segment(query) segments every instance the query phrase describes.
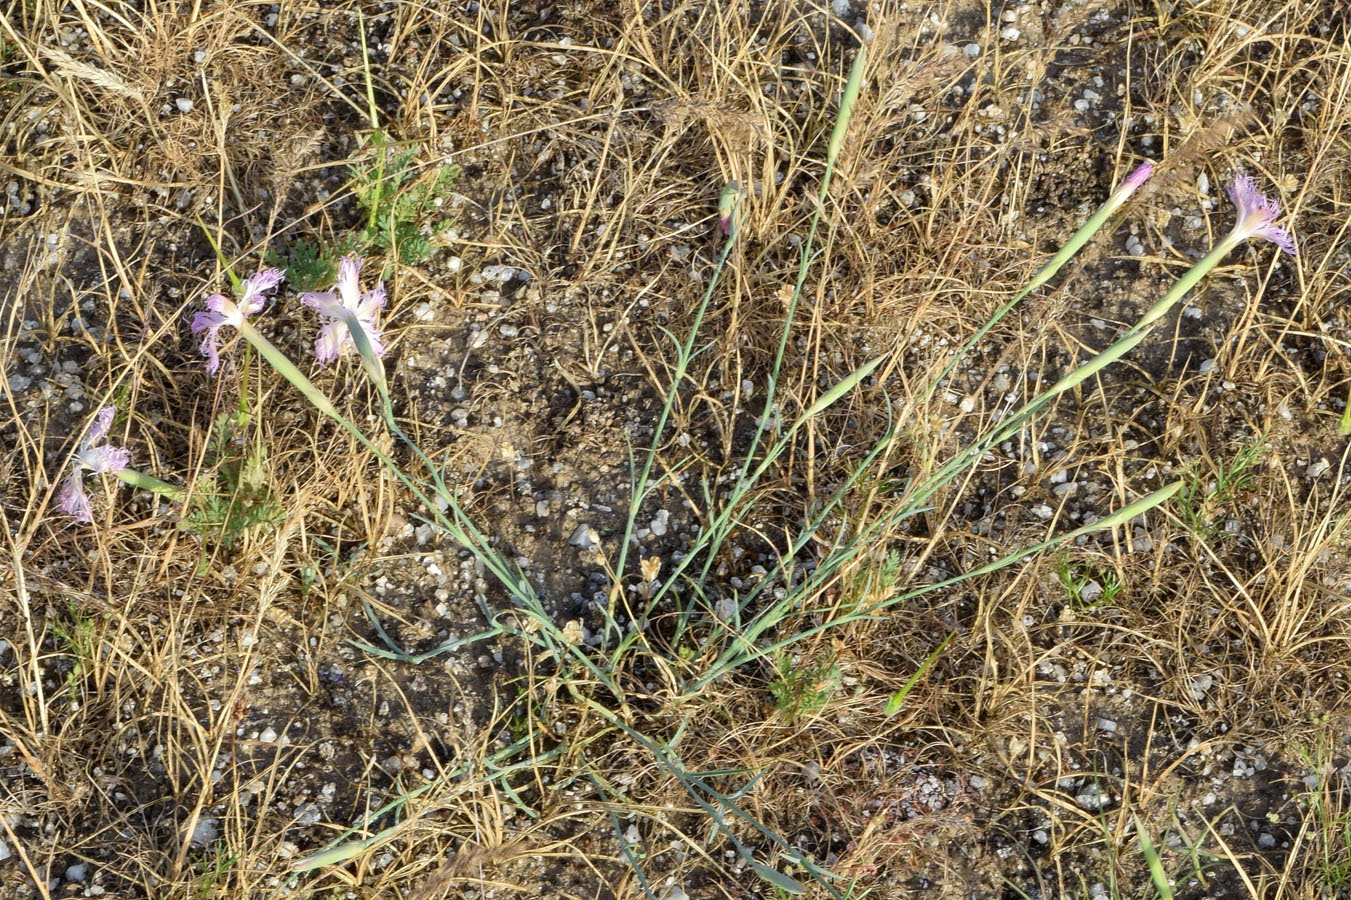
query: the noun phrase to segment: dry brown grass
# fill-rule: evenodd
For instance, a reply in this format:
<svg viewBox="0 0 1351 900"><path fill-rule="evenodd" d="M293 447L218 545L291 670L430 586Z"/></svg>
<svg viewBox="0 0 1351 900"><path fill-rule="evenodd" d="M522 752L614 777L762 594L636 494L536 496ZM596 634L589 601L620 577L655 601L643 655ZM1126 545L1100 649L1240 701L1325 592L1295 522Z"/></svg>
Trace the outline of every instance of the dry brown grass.
<svg viewBox="0 0 1351 900"><path fill-rule="evenodd" d="M205 381L183 317L220 280L199 216L245 269L295 233L332 241L356 219L345 181L366 127L357 12L371 35L371 73L388 133L466 168L454 202L458 238L428 265L395 270L389 320L405 422L475 490L468 509L509 547L551 552L550 587L591 570L521 529L535 503L495 468L519 453L626 503L626 440L641 441L674 364L658 325L682 333L714 262L715 197L725 181L747 185L745 224L680 403L663 465L686 475L662 500L697 522L705 484L735 471L773 352L823 168L824 147L856 41L823 7L804 3L487 5L22 2L0 14L0 169L21 202L0 214L0 443L6 538L0 557L0 842L0 897L69 896L53 879L80 860L108 897L643 897L612 828L638 830L654 894L680 883L692 898L771 896L655 757L578 697L604 697L597 684L562 684L553 659L505 640L418 666L353 652L345 637L373 641L362 600L419 647L479 628L472 599L384 593L431 558L409 535L409 498L267 369ZM1218 187L1240 165L1280 195L1301 240L1299 260L1275 265L1268 249L1236 253L1151 343L975 468L807 605L837 610L890 589L937 580L1106 513L1180 473L1205 489L1259 437L1264 450L1237 488L1187 523L1180 510L800 643L792 659L835 664L819 708L775 709L770 660L690 696L677 673L704 658L653 655L625 670L624 724L677 746L687 771L713 771L749 814L842 877L851 896L1044 897L1153 897L1137 830L1152 834L1181 897L1320 898L1344 893L1348 610L1346 443L1334 430L1348 387L1347 240L1351 57L1345 11L1331 5L1217 0L1158 9L1089 2L1015 12L968 3L874 5L867 81L830 194L781 392L787 419L868 358L889 354L873 387L821 418L762 486L764 504L737 538L750 551L778 546L896 418L887 471L848 498L845 525L885 515L905 477L930 470L1005 409L1136 317L1232 220ZM51 516L60 471L91 408L114 399L127 415L116 427L146 471L209 491L208 426L242 396L284 516L227 549L174 527L176 510L122 488L86 529ZM1057 286L1028 299L931 398L928 379L1134 162L1148 156L1161 172ZM289 883L295 862L355 825L382 841ZM530 271L531 286L503 305L468 276L497 261ZM363 422L370 411L355 370L339 368L321 383ZM503 429L458 424L443 396L470 368L473 421L504 417ZM882 707L948 633L953 641L893 718ZM298 357L307 324L291 306L270 318L268 332ZM523 734L539 764L502 779L491 761ZM1077 602L1062 581L1070 576L1122 585L1108 603ZM1094 778L1111 798L1101 811L1078 801ZM300 821L331 781L337 786L318 821ZM1137 230L1149 253L1125 258L1124 228ZM1099 73L1100 107L1074 108ZM1256 775L1216 778L1260 756ZM403 796L397 815L363 816ZM726 577L750 577L729 553ZM1081 488L1056 494L1056 472Z"/></svg>

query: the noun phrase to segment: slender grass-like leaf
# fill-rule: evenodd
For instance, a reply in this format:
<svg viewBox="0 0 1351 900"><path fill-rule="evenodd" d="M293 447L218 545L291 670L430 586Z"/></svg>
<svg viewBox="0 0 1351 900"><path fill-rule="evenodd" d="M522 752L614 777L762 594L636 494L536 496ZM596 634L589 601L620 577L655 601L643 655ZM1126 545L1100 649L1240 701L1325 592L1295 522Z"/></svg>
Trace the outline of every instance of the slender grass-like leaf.
<svg viewBox="0 0 1351 900"><path fill-rule="evenodd" d="M1149 869L1151 880L1158 894L1159 900L1173 900L1174 894L1166 872L1163 867L1162 862L1150 837L1137 818L1135 824L1141 849Z"/></svg>
<svg viewBox="0 0 1351 900"><path fill-rule="evenodd" d="M932 666L950 642L953 636L949 633L930 654L905 683L902 688L891 696L884 708L884 716L889 717L894 716L903 708L905 701L909 694L924 675Z"/></svg>

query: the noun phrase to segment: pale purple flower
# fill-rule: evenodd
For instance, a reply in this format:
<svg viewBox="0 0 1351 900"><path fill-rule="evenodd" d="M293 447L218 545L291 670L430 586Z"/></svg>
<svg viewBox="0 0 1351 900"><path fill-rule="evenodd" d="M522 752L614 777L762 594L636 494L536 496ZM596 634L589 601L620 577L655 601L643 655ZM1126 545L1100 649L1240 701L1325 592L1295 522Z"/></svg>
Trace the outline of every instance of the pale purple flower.
<svg viewBox="0 0 1351 900"><path fill-rule="evenodd" d="M127 449L104 444L115 414L115 407L110 405L100 410L83 438L75 455L76 469L66 480L59 495L58 502L61 510L85 524L92 522L92 508L83 483L86 470L99 474L120 472L130 464L130 453Z"/></svg>
<svg viewBox="0 0 1351 900"><path fill-rule="evenodd" d="M348 329L348 312L353 315L377 356L382 356L385 351L381 332L376 323L376 313L386 305L386 294L383 282L367 293L361 293L358 278L363 262L359 257L349 256L341 259L335 289L325 292L302 293L301 301L315 310L326 320L316 339L315 356L319 363L326 364L336 359L338 355L357 348Z"/></svg>
<svg viewBox="0 0 1351 900"><path fill-rule="evenodd" d="M1240 172L1226 191L1238 210L1238 217L1230 236L1237 242L1253 237L1260 237L1273 243L1288 254L1296 255L1296 247L1292 236L1286 228L1273 224L1281 211L1278 203L1258 192L1254 179Z"/></svg>
<svg viewBox="0 0 1351 900"><path fill-rule="evenodd" d="M205 332L200 351L208 359L205 368L208 374L213 374L219 369L220 329L225 326L239 327L246 318L261 310L268 301L264 294L277 286L284 277L282 269L270 268L259 271L242 282L242 294L237 302L219 293L213 294L205 301L206 309L195 314L190 327L194 334Z"/></svg>

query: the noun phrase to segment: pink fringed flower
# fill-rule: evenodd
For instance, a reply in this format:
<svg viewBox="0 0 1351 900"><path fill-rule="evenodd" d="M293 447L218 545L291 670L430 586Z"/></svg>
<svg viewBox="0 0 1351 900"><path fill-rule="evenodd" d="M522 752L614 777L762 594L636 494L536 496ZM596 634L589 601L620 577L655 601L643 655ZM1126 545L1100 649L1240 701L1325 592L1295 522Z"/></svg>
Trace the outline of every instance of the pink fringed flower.
<svg viewBox="0 0 1351 900"><path fill-rule="evenodd" d="M96 473L118 473L130 464L130 453L127 449L104 444L115 414L115 407L110 405L99 410L80 444L75 456L77 469L65 481L58 500L61 510L85 524L92 522L92 507L83 483L86 470Z"/></svg>
<svg viewBox="0 0 1351 900"><path fill-rule="evenodd" d="M275 268L268 268L248 277L242 284L242 294L237 302L218 293L211 295L206 301L206 310L196 313L191 324L191 329L194 334L205 332L200 351L207 360L205 367L208 374L213 374L219 369L220 329L225 326L239 327L247 318L261 310L267 302L265 292L273 290L284 278L282 270Z"/></svg>
<svg viewBox="0 0 1351 900"><path fill-rule="evenodd" d="M349 256L340 260L339 273L335 288L329 291L302 294L301 299L304 304L316 310L325 321L316 339L315 355L318 362L326 365L339 355L356 349L348 324L351 313L378 357L385 353L382 334L376 323L376 313L386 305L386 292L382 282L369 292L362 293L358 279L363 262L359 257Z"/></svg>
<svg viewBox="0 0 1351 900"><path fill-rule="evenodd" d="M1288 254L1296 255L1296 247L1292 236L1286 228L1273 224L1281 211L1278 203L1259 192L1252 178L1242 173L1236 175L1233 184L1226 189L1238 212L1238 218L1231 234L1233 240L1237 242L1253 237L1259 237L1275 244Z"/></svg>

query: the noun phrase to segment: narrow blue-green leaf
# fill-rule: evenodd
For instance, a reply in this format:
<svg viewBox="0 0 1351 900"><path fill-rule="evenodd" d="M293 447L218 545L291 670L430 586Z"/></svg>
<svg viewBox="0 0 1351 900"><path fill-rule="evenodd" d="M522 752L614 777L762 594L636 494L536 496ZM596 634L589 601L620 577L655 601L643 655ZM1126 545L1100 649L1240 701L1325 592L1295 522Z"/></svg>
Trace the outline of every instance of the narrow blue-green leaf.
<svg viewBox="0 0 1351 900"><path fill-rule="evenodd" d="M806 889L800 882L766 865L750 860L750 866L761 879L781 890L792 895L801 895L805 893Z"/></svg>
<svg viewBox="0 0 1351 900"><path fill-rule="evenodd" d="M799 422L807 420L820 413L843 397L871 374L881 363L885 357L880 356L866 363L847 376L816 400L802 415Z"/></svg>

